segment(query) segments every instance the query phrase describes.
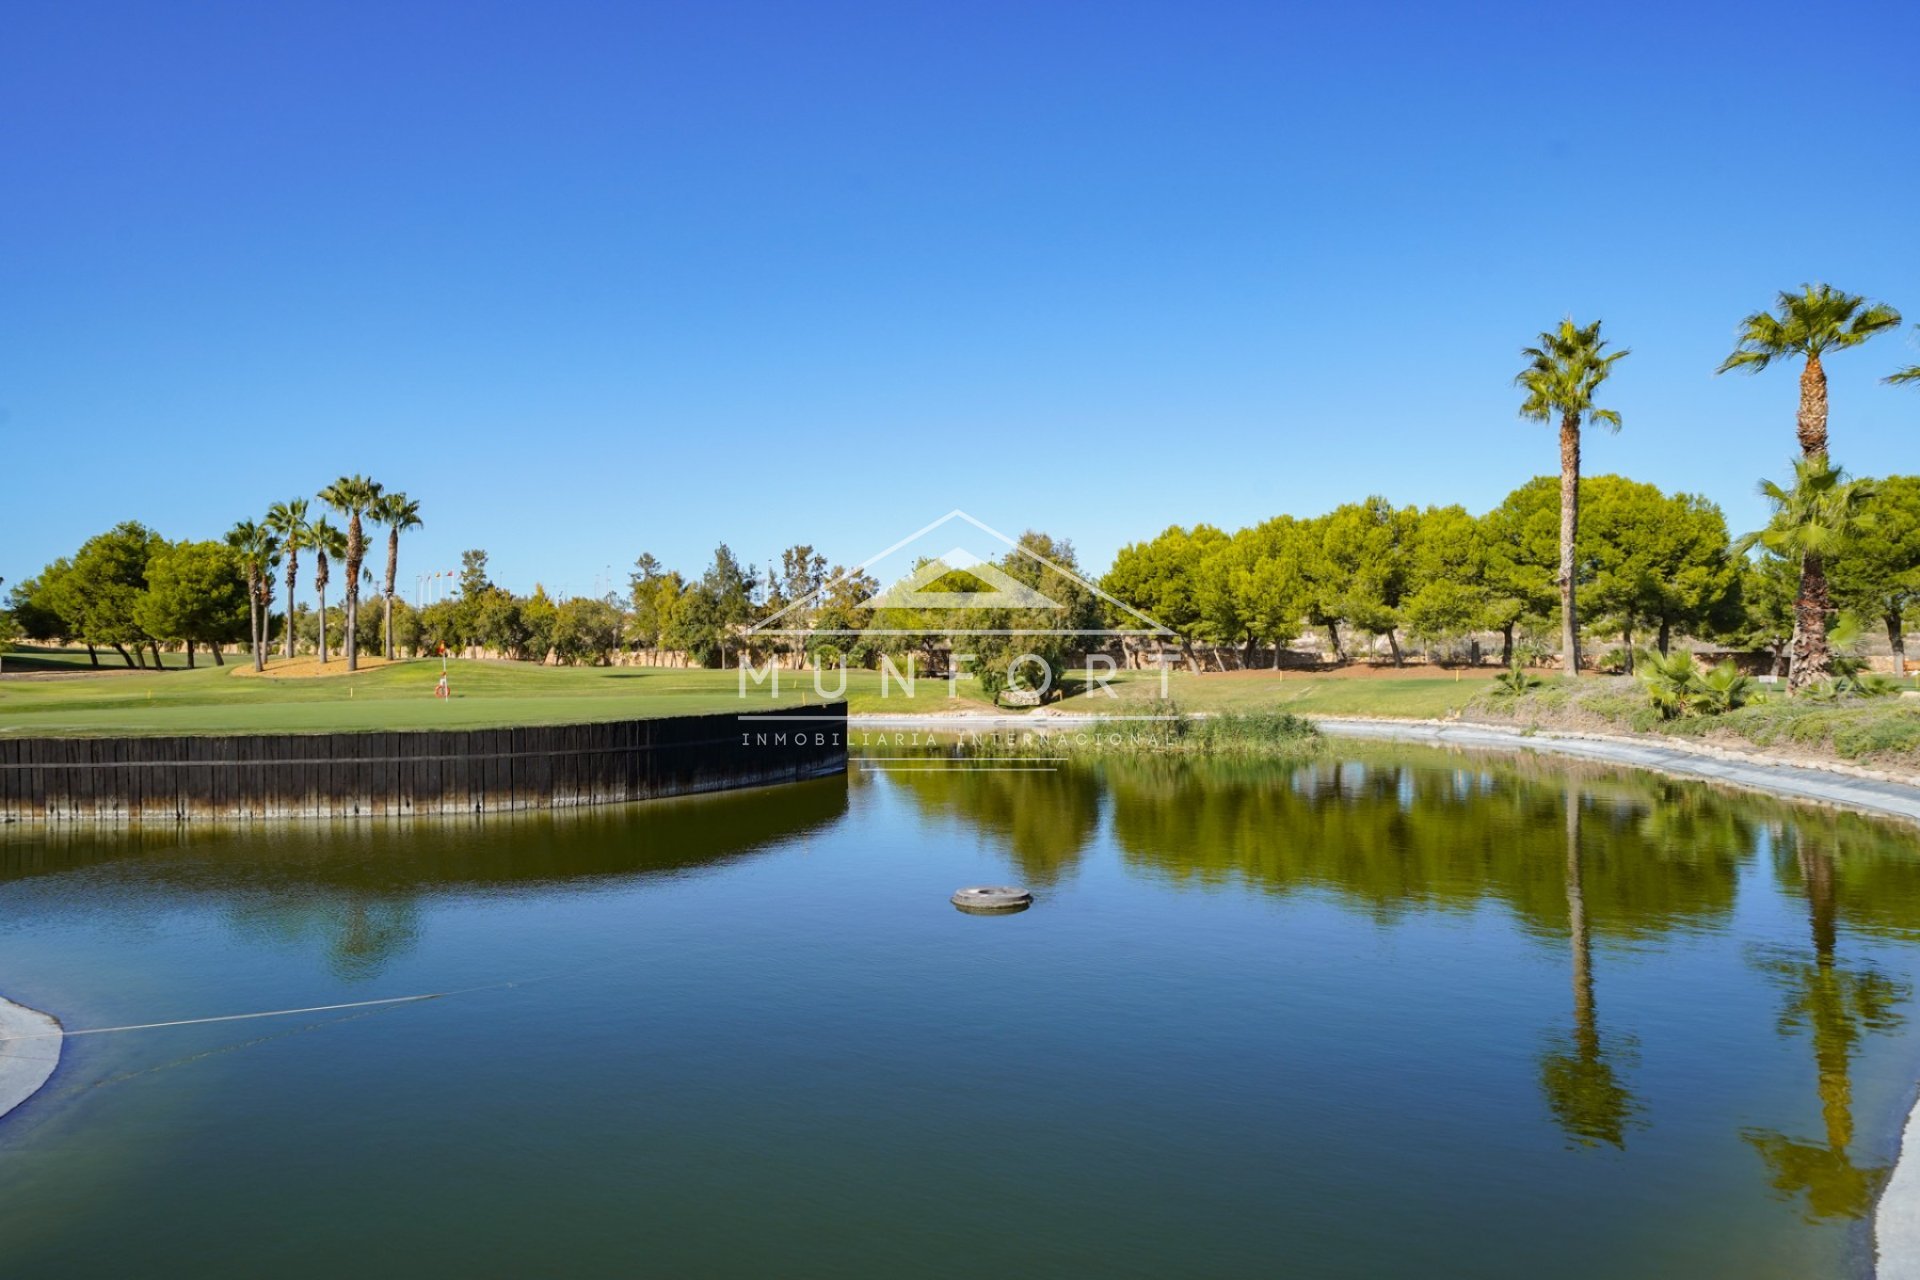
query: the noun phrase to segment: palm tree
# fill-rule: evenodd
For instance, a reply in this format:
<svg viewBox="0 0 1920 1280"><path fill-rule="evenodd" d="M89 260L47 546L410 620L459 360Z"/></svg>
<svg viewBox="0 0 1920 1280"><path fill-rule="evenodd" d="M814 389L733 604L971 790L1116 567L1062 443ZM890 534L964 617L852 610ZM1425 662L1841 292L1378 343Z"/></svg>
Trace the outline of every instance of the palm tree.
<svg viewBox="0 0 1920 1280"><path fill-rule="evenodd" d="M1719 366L1718 374L1734 369L1757 373L1779 359L1803 356L1797 429L1803 456L1808 459L1827 453L1828 396L1822 358L1825 353L1857 346L1878 333L1899 326L1901 317L1895 309L1822 285L1807 284L1799 294L1784 290L1777 295L1777 313L1757 312L1742 320L1736 350Z"/></svg>
<svg viewBox="0 0 1920 1280"><path fill-rule="evenodd" d="M265 631L262 618L264 603L262 584L267 581L278 560L279 542L268 528L249 520L237 523L227 534L226 541L239 555L246 580L250 608L251 650L255 672L264 670L264 645Z"/></svg>
<svg viewBox="0 0 1920 1280"><path fill-rule="evenodd" d="M1916 364L1893 374L1883 380L1888 383L1896 385L1920 383L1920 364ZM1920 326L1916 326L1916 332L1920 334Z"/></svg>
<svg viewBox="0 0 1920 1280"><path fill-rule="evenodd" d="M1875 491L1872 481L1850 480L1821 453L1793 461L1795 480L1790 490L1763 479L1759 489L1775 509L1767 528L1739 539L1734 546L1741 554L1759 545L1798 564L1800 585L1795 604L1794 636L1791 644L1788 684L1792 693L1828 676L1832 663L1826 627L1832 609L1825 567L1826 558L1845 538L1865 525L1864 508Z"/></svg>
<svg viewBox="0 0 1920 1280"><path fill-rule="evenodd" d="M395 656L393 629L393 609L396 585L398 544L402 532L422 527L419 503L410 499L403 493L396 491L383 494L371 512L372 519L388 528L388 550L384 589L384 640L385 656L390 662Z"/></svg>
<svg viewBox="0 0 1920 1280"><path fill-rule="evenodd" d="M310 545L310 530L307 498L296 498L290 501L273 503L267 512L266 525L279 539L286 555L287 620L285 642L285 657L290 660L295 656L294 606L300 551Z"/></svg>
<svg viewBox="0 0 1920 1280"><path fill-rule="evenodd" d="M1561 463L1561 512L1559 577L1562 609L1562 647L1565 674L1577 678L1580 669L1575 594L1576 581L1575 544L1578 523L1580 436L1583 423L1600 425L1617 432L1622 422L1617 412L1595 406L1595 392L1610 374L1613 363L1629 354L1628 349L1603 355L1607 342L1600 337L1601 321L1579 328L1569 317L1555 330L1543 332L1539 346L1522 349L1529 362L1514 382L1527 393L1519 414L1527 420L1546 422L1559 420Z"/></svg>
<svg viewBox="0 0 1920 1280"><path fill-rule="evenodd" d="M345 628L344 647L347 671L357 671L357 610L359 598L360 575L365 549L363 522L380 500L384 486L358 474L339 479L319 492L319 499L347 518L345 560Z"/></svg>
<svg viewBox="0 0 1920 1280"><path fill-rule="evenodd" d="M346 555L346 536L322 515L308 525L309 545L314 549L316 558L314 580L318 598L318 633L317 654L318 662L323 666L328 661L326 592L330 577L330 558L340 558Z"/></svg>

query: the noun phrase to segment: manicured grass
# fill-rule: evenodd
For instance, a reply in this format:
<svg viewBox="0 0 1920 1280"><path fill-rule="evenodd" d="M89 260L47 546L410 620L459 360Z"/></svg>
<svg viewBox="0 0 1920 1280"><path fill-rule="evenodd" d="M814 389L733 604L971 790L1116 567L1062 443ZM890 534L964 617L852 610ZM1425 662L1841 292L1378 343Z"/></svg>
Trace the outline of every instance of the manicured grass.
<svg viewBox="0 0 1920 1280"><path fill-rule="evenodd" d="M767 684L751 685L743 703L738 672L647 668L550 668L517 663L456 661L450 669L453 698L442 702L431 695L441 667L437 659L404 662L347 676L277 679L238 674L248 663L229 660L229 666L0 681L0 735L308 732L489 727L709 713L820 701L811 672L781 672L777 699ZM1479 685L1442 676L1349 679L1288 674L1283 679L1263 674L1169 677L1169 693L1187 711L1287 710L1308 713L1428 717L1456 710ZM851 672L846 695L853 713L932 714L988 710L962 680L953 699L946 681L922 677L911 698L895 683L883 693L879 673ZM1137 715L1159 696L1158 675L1120 672L1113 678L1114 697L1077 690L1056 709Z"/></svg>

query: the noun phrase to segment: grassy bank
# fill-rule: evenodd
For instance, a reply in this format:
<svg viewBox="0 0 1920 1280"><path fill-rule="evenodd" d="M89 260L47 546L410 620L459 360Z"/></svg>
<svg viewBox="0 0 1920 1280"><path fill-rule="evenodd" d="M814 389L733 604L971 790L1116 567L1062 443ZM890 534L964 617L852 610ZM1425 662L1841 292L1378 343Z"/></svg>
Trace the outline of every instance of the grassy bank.
<svg viewBox="0 0 1920 1280"><path fill-rule="evenodd" d="M1199 717L1167 704L1154 705L1155 719L1119 721L1099 726L1038 724L1032 729L993 730L966 741L967 755L1016 760L1042 752L1049 756L1090 759L1118 756L1178 756L1255 759L1295 759L1316 753L1323 742L1311 721L1282 711L1225 712Z"/></svg>
<svg viewBox="0 0 1920 1280"><path fill-rule="evenodd" d="M1550 680L1518 697L1500 698L1483 691L1463 713L1470 720L1536 729L1640 733L1694 739L1736 749L1754 749L1791 758L1828 759L1909 772L1920 771L1920 700L1885 697L1820 701L1786 698L1783 688L1769 689L1747 706L1718 714L1662 720L1637 681L1628 676L1567 682Z"/></svg>
<svg viewBox="0 0 1920 1280"><path fill-rule="evenodd" d="M38 675L0 680L0 735L309 732L488 727L710 713L741 708L739 672L650 668L557 668L505 662L455 661L449 670L453 696L444 702L431 696L441 668L437 660L408 661L352 675L254 676L245 662L193 670L90 672L80 663L43 660ZM1256 673L1169 676L1168 693L1186 711L1218 713L1288 712L1426 718L1457 712L1485 682L1444 675L1317 675ZM910 694L872 671L848 674L846 697L854 714L953 714L993 710L961 680L951 697L947 681L921 677ZM1073 678L1051 709L1117 715L1148 715L1162 693L1157 674L1118 673L1108 693ZM749 686L748 708L821 701L811 673L781 672L778 696L765 684Z"/></svg>

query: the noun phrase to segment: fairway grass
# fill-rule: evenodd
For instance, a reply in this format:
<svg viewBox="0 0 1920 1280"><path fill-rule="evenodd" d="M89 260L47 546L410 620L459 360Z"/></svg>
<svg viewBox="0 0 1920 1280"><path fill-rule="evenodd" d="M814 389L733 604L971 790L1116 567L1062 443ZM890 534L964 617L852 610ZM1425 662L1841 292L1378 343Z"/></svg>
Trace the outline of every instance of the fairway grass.
<svg viewBox="0 0 1920 1280"><path fill-rule="evenodd" d="M437 659L398 662L348 675L277 679L254 679L247 663L223 667L0 681L0 736L297 733L481 728L736 712L821 703L812 672L781 671L777 697L767 683L750 684L743 700L739 672L661 668L562 668L510 662L454 661L449 668L452 697L443 701L432 695L442 667ZM1302 713L1428 718L1456 712L1481 684L1442 676L1347 678L1250 673L1227 675L1171 674L1167 691L1185 711L1281 709ZM991 711L962 680L951 698L946 680L921 677L911 696L876 672L849 672L846 697L853 714L953 714ZM1082 713L1142 714L1159 698L1160 678L1153 673L1118 673L1112 680L1113 697L1069 683L1071 695L1051 708ZM830 694L837 679L830 672L825 681Z"/></svg>

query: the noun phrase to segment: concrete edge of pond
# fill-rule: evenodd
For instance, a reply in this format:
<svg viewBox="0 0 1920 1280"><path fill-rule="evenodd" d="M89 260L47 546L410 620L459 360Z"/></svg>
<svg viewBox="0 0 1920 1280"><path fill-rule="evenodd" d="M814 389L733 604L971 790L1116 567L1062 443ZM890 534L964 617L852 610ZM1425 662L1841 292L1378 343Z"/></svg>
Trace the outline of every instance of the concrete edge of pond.
<svg viewBox="0 0 1920 1280"><path fill-rule="evenodd" d="M39 1091L55 1071L61 1052L63 1033L58 1020L48 1014L0 997L0 1117L4 1117Z"/></svg>

